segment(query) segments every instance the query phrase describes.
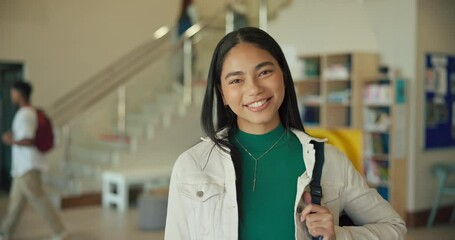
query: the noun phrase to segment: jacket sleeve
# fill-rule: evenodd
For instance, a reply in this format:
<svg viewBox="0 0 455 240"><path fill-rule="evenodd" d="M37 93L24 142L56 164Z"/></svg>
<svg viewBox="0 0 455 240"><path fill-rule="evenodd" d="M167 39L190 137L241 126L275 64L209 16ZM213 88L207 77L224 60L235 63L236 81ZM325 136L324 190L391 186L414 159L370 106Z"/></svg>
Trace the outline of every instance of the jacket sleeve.
<svg viewBox="0 0 455 240"><path fill-rule="evenodd" d="M336 236L338 240L359 239L367 239L372 240L377 239L400 240L404 240L407 229L405 223L391 205L381 197L375 189L371 189L366 183L363 178L355 169L350 161L341 153L343 161L345 178L344 187L342 190L341 199L342 206L345 211L357 226L355 227L335 227Z"/></svg>
<svg viewBox="0 0 455 240"><path fill-rule="evenodd" d="M170 181L168 203L167 215L166 220L165 233L164 240L189 239L189 235L190 237L188 226L187 219L185 215L184 209L181 197L182 197L178 190L179 176L182 170L181 164L182 160L182 154L177 160L173 168Z"/></svg>

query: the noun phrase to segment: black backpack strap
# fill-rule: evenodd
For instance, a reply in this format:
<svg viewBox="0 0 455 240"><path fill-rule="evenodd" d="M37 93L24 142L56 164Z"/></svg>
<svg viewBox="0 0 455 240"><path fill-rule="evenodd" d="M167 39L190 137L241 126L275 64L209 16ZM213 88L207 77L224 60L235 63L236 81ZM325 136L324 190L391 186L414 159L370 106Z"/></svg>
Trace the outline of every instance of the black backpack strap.
<svg viewBox="0 0 455 240"><path fill-rule="evenodd" d="M312 143L314 145L315 153L315 164L313 170L312 180L310 184L310 187L312 203L313 204L321 205L321 200L323 196L322 191L322 189L320 181L321 179L323 166L325 158L324 151L324 143L322 142L317 142L313 140L309 143ZM320 240L323 238L320 236L318 237L312 237L312 240Z"/></svg>
<svg viewBox="0 0 455 240"><path fill-rule="evenodd" d="M324 161L325 160L324 153L324 143L322 142L317 142L313 140L310 142L314 145L315 153L315 163L313 171L312 180L310 184L311 190L312 204L316 204L319 205L321 204L322 194L322 190L320 182L321 178Z"/></svg>

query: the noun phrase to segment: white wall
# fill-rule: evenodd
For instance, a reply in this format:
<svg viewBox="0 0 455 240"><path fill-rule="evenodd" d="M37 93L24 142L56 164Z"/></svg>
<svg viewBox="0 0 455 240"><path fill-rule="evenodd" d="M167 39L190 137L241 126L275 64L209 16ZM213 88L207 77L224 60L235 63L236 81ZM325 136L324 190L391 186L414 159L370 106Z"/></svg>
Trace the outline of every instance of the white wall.
<svg viewBox="0 0 455 240"><path fill-rule="evenodd" d="M35 87L34 101L39 105L46 107L71 89L83 82L119 57L151 37L156 29L165 24L173 24L176 20L179 9L179 0L156 1L142 0L131 1L113 0L99 0L95 1L87 0L74 1L66 0L19 0L15 1L5 0L0 0L0 61L20 61L25 63L27 70L26 74Z"/></svg>
<svg viewBox="0 0 455 240"><path fill-rule="evenodd" d="M374 51L377 50L377 43L373 32L369 25L367 13L364 9L364 6L353 0L326 1L306 0L294 0L291 4L278 13L277 18L270 22L268 28L268 32L282 45L292 45L297 48L298 53L307 54L330 52L338 52L356 50Z"/></svg>
<svg viewBox="0 0 455 240"><path fill-rule="evenodd" d="M291 5L281 11L276 19L269 23L269 33L276 38L281 45L291 45L295 47L299 54L311 54L356 51L376 52L380 55L382 62L401 70L403 76L411 79L415 79L415 64L410 60L415 58L416 12L415 0L368 0L364 1L354 0L294 0Z"/></svg>

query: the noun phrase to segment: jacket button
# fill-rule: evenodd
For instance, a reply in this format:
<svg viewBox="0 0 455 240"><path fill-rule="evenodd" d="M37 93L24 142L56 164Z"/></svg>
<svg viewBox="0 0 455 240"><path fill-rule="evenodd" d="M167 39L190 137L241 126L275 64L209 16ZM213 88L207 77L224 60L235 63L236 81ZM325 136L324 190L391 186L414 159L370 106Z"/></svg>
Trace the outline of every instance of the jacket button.
<svg viewBox="0 0 455 240"><path fill-rule="evenodd" d="M203 191L199 191L195 194L199 197L202 198L204 195Z"/></svg>
<svg viewBox="0 0 455 240"><path fill-rule="evenodd" d="M302 213L303 209L301 206L298 206L297 209L297 213L300 213L298 214Z"/></svg>

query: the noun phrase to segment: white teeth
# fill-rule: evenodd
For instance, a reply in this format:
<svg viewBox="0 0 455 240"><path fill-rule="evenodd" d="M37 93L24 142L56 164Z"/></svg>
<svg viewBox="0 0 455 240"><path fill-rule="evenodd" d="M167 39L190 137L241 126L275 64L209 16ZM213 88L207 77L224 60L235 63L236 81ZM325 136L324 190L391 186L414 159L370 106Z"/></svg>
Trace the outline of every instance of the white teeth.
<svg viewBox="0 0 455 240"><path fill-rule="evenodd" d="M267 101L268 100L264 100L256 102L255 102L251 104L248 105L248 107L254 108L258 108L265 104Z"/></svg>

